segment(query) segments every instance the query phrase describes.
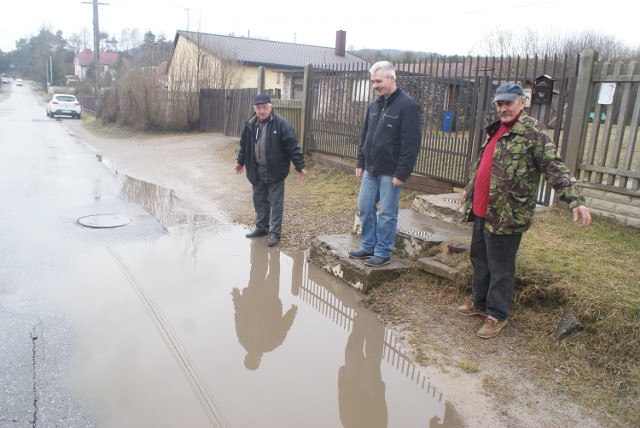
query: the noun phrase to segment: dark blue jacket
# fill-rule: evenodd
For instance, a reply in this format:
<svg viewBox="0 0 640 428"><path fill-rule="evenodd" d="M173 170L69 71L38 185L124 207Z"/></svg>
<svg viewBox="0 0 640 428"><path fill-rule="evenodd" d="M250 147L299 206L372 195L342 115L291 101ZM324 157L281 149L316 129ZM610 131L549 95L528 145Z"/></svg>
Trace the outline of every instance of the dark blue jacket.
<svg viewBox="0 0 640 428"><path fill-rule="evenodd" d="M303 156L294 130L288 122L278 114L273 113L265 128L268 136L266 142L267 170L267 180L269 185L285 179L289 174L291 162L294 162L295 169L299 172L305 168ZM249 182L253 184L258 183L257 165L255 159L255 150L258 122L255 115L245 124L240 141L240 148L237 159L237 164L244 165Z"/></svg>
<svg viewBox="0 0 640 428"><path fill-rule="evenodd" d="M388 99L383 109L382 105L383 97L381 96L369 106L365 120L358 151L357 168L365 169L374 176L383 175L393 176L404 182L408 179L414 168L421 144L421 121L419 108L416 102L401 89L397 88Z"/></svg>

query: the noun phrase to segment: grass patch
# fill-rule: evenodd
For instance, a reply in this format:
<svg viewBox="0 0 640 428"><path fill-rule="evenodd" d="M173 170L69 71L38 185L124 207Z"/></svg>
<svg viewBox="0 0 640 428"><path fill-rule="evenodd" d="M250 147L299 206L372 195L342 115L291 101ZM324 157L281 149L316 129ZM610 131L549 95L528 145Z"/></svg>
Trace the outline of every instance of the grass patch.
<svg viewBox="0 0 640 428"><path fill-rule="evenodd" d="M640 230L631 228L603 219L596 219L588 230L570 224L570 213L557 209L548 209L538 215L531 231L524 235L518 263L517 303L530 307L544 308L546 315L558 320L564 311L571 310L584 324L585 330L567 340L556 342L535 335L529 345L533 351L543 353L549 356L542 372L549 381L551 372L556 383L560 377L563 386L579 396L587 406L597 402L626 423L640 420L640 411L638 406L640 346L640 266L637 259L640 254ZM563 367L560 372L553 367Z"/></svg>
<svg viewBox="0 0 640 428"><path fill-rule="evenodd" d="M477 362L477 361L472 360L464 359L458 362L458 367L464 371L468 373L475 373L479 371L479 366Z"/></svg>

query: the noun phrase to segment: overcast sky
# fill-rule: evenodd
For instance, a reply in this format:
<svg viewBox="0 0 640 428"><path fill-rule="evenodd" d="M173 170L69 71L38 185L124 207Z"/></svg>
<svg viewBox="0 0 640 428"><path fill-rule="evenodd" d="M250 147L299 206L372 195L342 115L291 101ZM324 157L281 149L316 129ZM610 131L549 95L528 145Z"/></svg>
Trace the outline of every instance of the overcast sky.
<svg viewBox="0 0 640 428"><path fill-rule="evenodd" d="M119 38L122 28L138 28L143 34L148 30L172 40L177 30L188 30L225 35L248 36L270 40L330 47L334 46L337 29L346 31L347 49L393 49L435 52L443 54L468 54L491 31L506 29L517 31L526 28L534 29L541 34L551 32L572 33L590 30L611 35L633 47L640 45L639 17L640 4L626 0L509 0L503 3L473 0L436 1L432 0L400 1L381 1L327 0L318 2L305 0L222 1L208 0L100 0L99 15L99 29ZM92 32L92 0L32 0L25 3L12 2L9 9L5 3L0 14L0 49L5 52L13 50L18 39L36 35L41 27L54 31L61 30L66 38L86 27Z"/></svg>

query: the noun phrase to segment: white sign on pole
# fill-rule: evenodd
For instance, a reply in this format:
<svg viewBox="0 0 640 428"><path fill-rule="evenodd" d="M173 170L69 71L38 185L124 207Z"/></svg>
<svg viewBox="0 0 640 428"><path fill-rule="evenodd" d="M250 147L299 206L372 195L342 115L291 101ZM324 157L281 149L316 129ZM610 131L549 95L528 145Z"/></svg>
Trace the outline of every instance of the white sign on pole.
<svg viewBox="0 0 640 428"><path fill-rule="evenodd" d="M616 85L615 83L602 83L600 89L597 104L608 105L612 104L615 91Z"/></svg>

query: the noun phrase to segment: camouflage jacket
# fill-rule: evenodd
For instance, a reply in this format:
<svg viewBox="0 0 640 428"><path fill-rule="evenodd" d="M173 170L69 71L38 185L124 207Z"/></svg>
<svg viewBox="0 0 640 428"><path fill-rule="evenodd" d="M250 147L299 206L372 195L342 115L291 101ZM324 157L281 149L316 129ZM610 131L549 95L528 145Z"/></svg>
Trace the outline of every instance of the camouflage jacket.
<svg viewBox="0 0 640 428"><path fill-rule="evenodd" d="M584 198L579 195L575 180L571 176L570 172L556 153L556 148L552 140L539 126L536 120L523 111L510 132L505 133L498 141L495 147L491 172L488 205L485 227L487 232L498 234L524 233L532 224L541 174L558 194L560 199L568 204L571 209L579 205L584 205ZM473 194L478 166L490 138L500 127L500 122L498 121L486 128L489 137L481 148L473 170L469 184L465 187L467 197L463 213L466 221L472 221L474 216L472 210Z"/></svg>

